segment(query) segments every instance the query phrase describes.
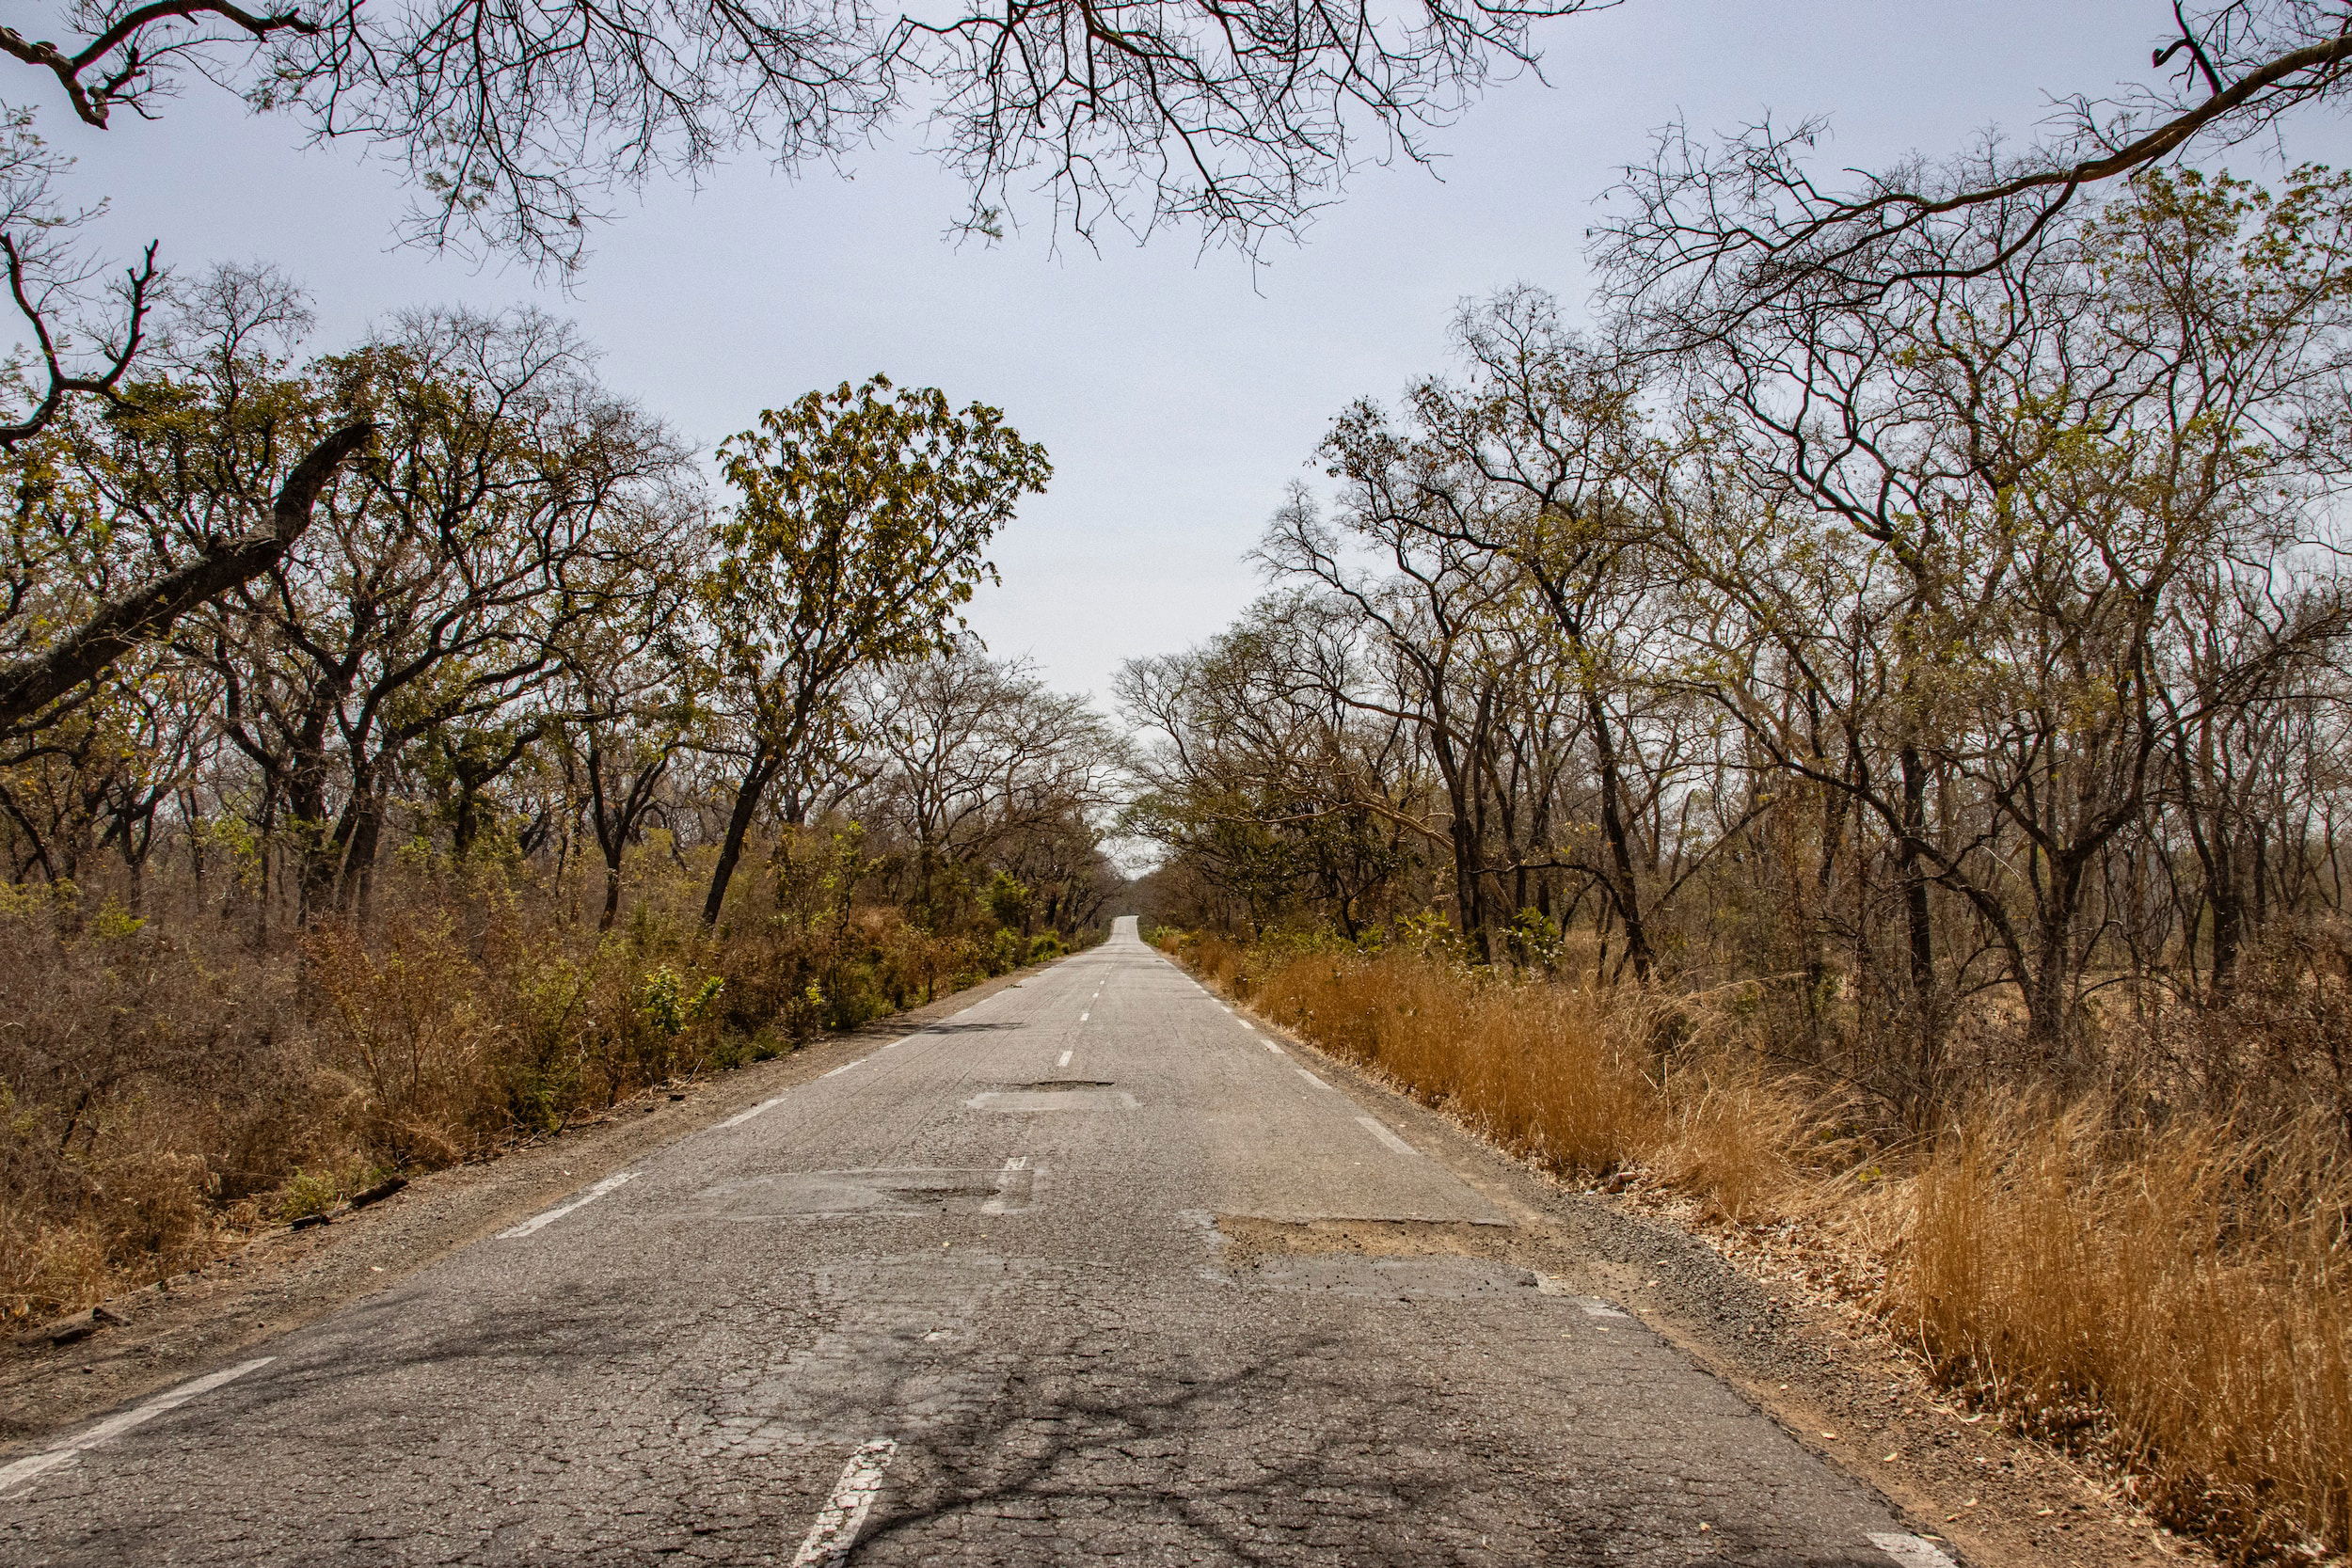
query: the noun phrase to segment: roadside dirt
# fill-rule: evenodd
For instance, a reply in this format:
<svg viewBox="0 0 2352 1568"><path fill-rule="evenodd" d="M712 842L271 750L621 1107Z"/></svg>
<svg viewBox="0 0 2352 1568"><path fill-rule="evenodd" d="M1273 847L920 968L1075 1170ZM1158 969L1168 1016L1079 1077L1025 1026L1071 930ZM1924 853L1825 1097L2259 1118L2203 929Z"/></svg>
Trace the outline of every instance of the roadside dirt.
<svg viewBox="0 0 2352 1568"><path fill-rule="evenodd" d="M1037 966L998 977L855 1031L812 1042L786 1056L649 1090L557 1135L508 1147L480 1161L418 1176L393 1196L321 1226L262 1229L238 1249L203 1268L106 1301L89 1336L62 1346L37 1333L0 1342L0 1443L12 1444L49 1433L198 1373L264 1338L296 1328L422 1269L449 1253L521 1220L651 1150L861 1055L882 1042L947 1017L1048 967Z"/></svg>
<svg viewBox="0 0 2352 1568"><path fill-rule="evenodd" d="M1745 1236L1703 1225L1694 1208L1657 1192L1606 1193L1565 1183L1493 1148L1471 1130L1266 1020L1248 1014L1257 1026L1314 1058L1420 1147L1520 1221L1519 1227L1328 1224L1322 1230L1219 1217L1217 1224L1243 1248L1409 1256L1451 1253L1490 1257L1532 1268L1563 1270L1646 1323L1812 1449L1878 1491L1924 1535L1973 1568L2113 1568L2128 1564L2215 1565L2221 1560L2199 1544L2168 1532L2134 1504L2118 1475L2003 1427L1997 1416L1975 1412L1930 1382L1923 1365L1872 1319L1822 1281L1827 1263L1770 1236Z"/></svg>

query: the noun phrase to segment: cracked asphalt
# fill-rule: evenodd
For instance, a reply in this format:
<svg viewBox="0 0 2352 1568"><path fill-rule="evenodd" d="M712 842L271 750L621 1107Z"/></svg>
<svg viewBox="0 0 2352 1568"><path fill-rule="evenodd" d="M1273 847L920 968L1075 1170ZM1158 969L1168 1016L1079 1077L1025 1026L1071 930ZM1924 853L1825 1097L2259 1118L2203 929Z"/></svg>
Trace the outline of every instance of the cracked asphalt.
<svg viewBox="0 0 2352 1568"><path fill-rule="evenodd" d="M0 1463L0 1560L9 1564L623 1564L911 1563L1749 1564L1931 1568L1943 1560L1874 1497L1605 1298L1576 1259L1523 1236L1528 1211L1457 1176L1433 1122L1400 1131L1310 1056L1257 1033L1136 937L1131 919L1104 944L746 1113L672 1143L535 1216L173 1393Z"/></svg>

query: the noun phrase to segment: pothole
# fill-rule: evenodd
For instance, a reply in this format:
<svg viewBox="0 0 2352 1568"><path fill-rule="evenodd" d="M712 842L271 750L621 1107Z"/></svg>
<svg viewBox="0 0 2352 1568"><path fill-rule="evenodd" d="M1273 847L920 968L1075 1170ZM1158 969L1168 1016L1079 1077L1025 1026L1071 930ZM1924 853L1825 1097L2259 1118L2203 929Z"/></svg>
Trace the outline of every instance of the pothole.
<svg viewBox="0 0 2352 1568"><path fill-rule="evenodd" d="M1343 1253L1263 1258L1232 1270L1235 1282L1248 1289L1408 1301L1539 1293L1541 1281L1534 1272L1495 1260L1470 1257L1386 1258Z"/></svg>
<svg viewBox="0 0 2352 1568"><path fill-rule="evenodd" d="M1263 1257L1339 1254L1389 1258L1468 1257L1521 1261L1533 1248L1524 1231L1505 1224L1442 1221L1328 1218L1305 1221L1281 1221L1248 1215L1218 1214L1212 1221L1225 1243L1228 1259L1237 1261Z"/></svg>
<svg viewBox="0 0 2352 1568"><path fill-rule="evenodd" d="M1592 1314L1622 1315L1600 1299L1582 1294L1564 1276L1556 1244L1519 1227L1504 1224L1391 1219L1323 1219L1286 1222L1249 1215L1223 1214L1206 1217L1227 1277L1242 1288L1401 1300L1511 1295L1565 1297Z"/></svg>
<svg viewBox="0 0 2352 1568"><path fill-rule="evenodd" d="M977 1093L965 1102L969 1109L1018 1113L1084 1110L1134 1110L1139 1105L1136 1098L1108 1081L1057 1079L1010 1085Z"/></svg>
<svg viewBox="0 0 2352 1568"><path fill-rule="evenodd" d="M1025 1165L996 1169L914 1168L777 1173L719 1182L693 1195L694 1204L709 1217L742 1220L973 1213L1011 1213L1026 1208L1034 1196L1037 1171Z"/></svg>

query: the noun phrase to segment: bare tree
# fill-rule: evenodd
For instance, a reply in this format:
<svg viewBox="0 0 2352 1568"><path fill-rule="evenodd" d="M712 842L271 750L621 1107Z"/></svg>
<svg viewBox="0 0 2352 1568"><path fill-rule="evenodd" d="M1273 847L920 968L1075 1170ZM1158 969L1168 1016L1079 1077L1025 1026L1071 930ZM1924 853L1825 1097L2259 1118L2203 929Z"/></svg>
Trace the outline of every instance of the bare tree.
<svg viewBox="0 0 2352 1568"><path fill-rule="evenodd" d="M909 905L920 917L938 911L949 894L941 882L953 879L968 894L971 872L1009 843L1113 805L1125 761L1124 747L1085 698L1051 692L1022 663L993 661L968 641L935 658L888 668L871 684L855 727L873 758L872 777L859 793L863 820L906 845L914 874Z"/></svg>
<svg viewBox="0 0 2352 1568"><path fill-rule="evenodd" d="M1714 146L1676 125L1661 135L1650 160L1629 170L1618 213L1604 229L1601 248L1618 302L1642 315L1648 340L1666 348L1724 335L1753 317L1825 306L1858 310L1904 289L1992 276L2033 249L2077 202L2113 182L2274 132L2295 115L2340 103L2352 78L2352 8L2339 0L2225 0L2193 8L2175 1L2170 30L2157 38L2151 68L2170 75L2064 103L2051 134L2014 151L1994 137L1946 160L1911 159L1864 175L1852 187L1822 183L1809 166L1827 122L1757 123Z"/></svg>
<svg viewBox="0 0 2352 1568"><path fill-rule="evenodd" d="M1495 70L1533 64L1532 22L1585 8L1592 0L1547 0L1535 6L1427 0L1395 14L1329 4L1220 6L1195 0L1065 0L996 11L893 16L851 0L647 0L501 8L467 0L250 12L224 0L159 0L150 5L77 10L72 43L37 42L0 27L0 44L93 128L119 125L118 108L148 119L190 73L218 81L261 107L291 114L316 138L355 140L406 170L419 195L407 232L431 244L481 244L563 268L576 265L603 201L660 173L692 174L746 147L790 167L845 155L921 95L942 155L973 190L972 226L994 230L1006 205L1034 184L1080 235L1112 216L1139 230L1177 219L1241 243L1294 226L1348 170L1367 132L1385 152L1420 156L1422 132L1451 119Z"/></svg>

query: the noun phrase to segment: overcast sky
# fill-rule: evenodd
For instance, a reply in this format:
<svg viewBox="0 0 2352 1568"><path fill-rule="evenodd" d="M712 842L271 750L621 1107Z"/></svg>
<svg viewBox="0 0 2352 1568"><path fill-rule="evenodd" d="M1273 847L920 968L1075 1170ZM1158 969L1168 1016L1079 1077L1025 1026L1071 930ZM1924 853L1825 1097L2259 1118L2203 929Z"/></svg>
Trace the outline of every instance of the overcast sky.
<svg viewBox="0 0 2352 1568"><path fill-rule="evenodd" d="M1033 229L989 248L946 239L961 191L914 150L883 146L857 158L849 182L819 172L790 180L746 161L693 190L657 187L598 236L596 254L568 297L515 270L485 272L389 243L404 198L390 178L334 150L294 150L288 123L252 117L199 85L159 122L90 133L43 102L43 133L82 160L77 181L114 200L101 237L119 250L158 236L172 265L264 259L314 292L324 350L346 343L374 316L402 306L462 301L489 309L530 298L576 318L606 352L605 375L705 447L804 390L875 372L994 404L1053 455L1057 478L1000 540L1003 588L985 592L973 619L996 652L1032 657L1060 687L1104 691L1120 660L1186 646L1215 633L1258 589L1243 557L1338 409L1359 394L1387 396L1442 363L1444 326L1457 300L1527 281L1576 301L1586 292L1585 236L1618 166L1640 156L1653 129L1679 116L1699 129L1822 112L1834 115L1836 160L1864 166L1910 150L1946 151L1994 124L2026 133L2060 93L2101 90L2144 66L2170 7L2149 0L2010 0L1900 5L1846 0L1629 0L1620 9L1545 26L1546 75L1502 85L1435 143L1437 166L1366 170L1295 247L1274 246L1256 267L1171 233L1142 248L1073 249ZM2344 138L2336 125L2304 125L2292 152L2327 158Z"/></svg>

